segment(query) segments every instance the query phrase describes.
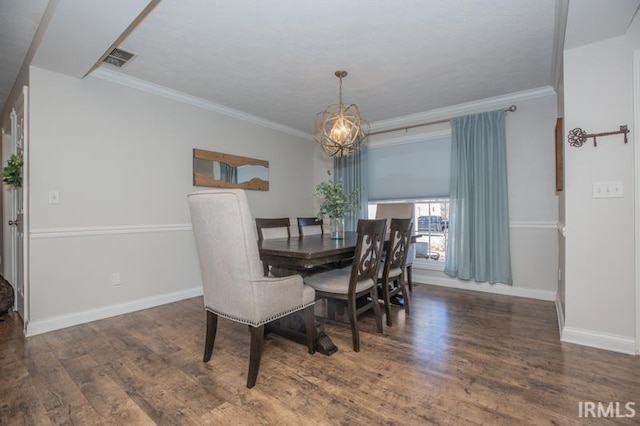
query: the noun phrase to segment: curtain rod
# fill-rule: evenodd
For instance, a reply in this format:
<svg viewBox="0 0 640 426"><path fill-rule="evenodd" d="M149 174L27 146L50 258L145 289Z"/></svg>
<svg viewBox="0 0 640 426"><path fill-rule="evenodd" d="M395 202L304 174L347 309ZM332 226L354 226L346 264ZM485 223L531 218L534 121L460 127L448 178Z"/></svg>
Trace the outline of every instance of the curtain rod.
<svg viewBox="0 0 640 426"><path fill-rule="evenodd" d="M436 124L445 123L450 121L450 119L444 119L435 121L423 123L403 127L395 128L379 131L368 133L367 136L381 134L401 130L407 130L413 128ZM506 112L515 112L517 108L516 105L511 105L503 111Z"/></svg>

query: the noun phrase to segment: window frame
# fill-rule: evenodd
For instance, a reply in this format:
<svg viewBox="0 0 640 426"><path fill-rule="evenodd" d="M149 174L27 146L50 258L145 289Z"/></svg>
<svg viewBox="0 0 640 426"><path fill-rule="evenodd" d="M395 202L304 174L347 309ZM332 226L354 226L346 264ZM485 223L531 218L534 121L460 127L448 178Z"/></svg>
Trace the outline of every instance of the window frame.
<svg viewBox="0 0 640 426"><path fill-rule="evenodd" d="M380 204L399 203L411 203L415 204L413 221L414 225L414 232L424 232L418 230L418 204L447 203L446 214L446 220L449 221L450 203L450 197L425 197L423 198L393 199L369 201L367 205L367 214L369 218L375 217L375 208L373 211L371 206L376 206ZM412 264L419 269L424 269L440 271L444 271L446 254L441 260L439 260L420 258L413 258ZM448 232L449 228L448 224L443 232L445 239L445 253L448 243Z"/></svg>

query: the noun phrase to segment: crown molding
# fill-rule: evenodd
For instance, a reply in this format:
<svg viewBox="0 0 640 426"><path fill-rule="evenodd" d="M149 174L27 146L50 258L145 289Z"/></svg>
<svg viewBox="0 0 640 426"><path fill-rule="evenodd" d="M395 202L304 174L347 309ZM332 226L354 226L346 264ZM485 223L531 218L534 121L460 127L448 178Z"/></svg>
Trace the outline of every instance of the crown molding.
<svg viewBox="0 0 640 426"><path fill-rule="evenodd" d="M393 128L414 125L426 122L448 119L452 117L480 112L493 109L505 108L514 103L552 95L556 93L551 86L545 86L539 88L517 92L509 94L460 104L456 105L403 116L369 123L371 132L378 131L382 131Z"/></svg>
<svg viewBox="0 0 640 426"><path fill-rule="evenodd" d="M198 107L250 123L288 134L308 140L313 140L313 136L308 133L247 113L231 108L191 95L114 71L103 68L98 68L92 72L88 76L142 91L183 103Z"/></svg>
<svg viewBox="0 0 640 426"><path fill-rule="evenodd" d="M231 108L191 95L101 67L93 71L88 76L149 93L208 110L250 123L312 141L313 135L260 117ZM505 108L510 104L555 94L554 89L550 86L538 88L456 105L369 123L371 131L379 131L397 127L408 126L431 121L446 119L460 115L475 113L498 108Z"/></svg>

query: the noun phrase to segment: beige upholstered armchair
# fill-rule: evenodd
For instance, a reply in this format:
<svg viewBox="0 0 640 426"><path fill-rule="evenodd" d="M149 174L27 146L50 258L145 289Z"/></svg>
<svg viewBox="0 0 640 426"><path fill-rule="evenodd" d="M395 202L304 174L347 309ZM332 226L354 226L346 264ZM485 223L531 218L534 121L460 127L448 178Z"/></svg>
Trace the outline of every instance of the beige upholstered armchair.
<svg viewBox="0 0 640 426"><path fill-rule="evenodd" d="M211 359L219 316L248 325L251 332L251 351L247 387L255 386L261 355L265 324L297 311L303 311L307 335L308 353L314 353L315 328L313 308L315 297L313 288L304 285L301 277L297 275L279 278L265 277L259 255L257 242L245 193L238 189L214 189L190 194L188 198L203 284L205 309L207 313L207 327L204 357L204 363Z"/></svg>

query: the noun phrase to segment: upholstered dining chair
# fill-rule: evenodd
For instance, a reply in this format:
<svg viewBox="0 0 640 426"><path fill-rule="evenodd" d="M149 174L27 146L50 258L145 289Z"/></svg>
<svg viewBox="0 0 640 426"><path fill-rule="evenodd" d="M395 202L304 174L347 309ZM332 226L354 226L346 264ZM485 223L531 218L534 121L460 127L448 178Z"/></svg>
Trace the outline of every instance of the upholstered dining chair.
<svg viewBox="0 0 640 426"><path fill-rule="evenodd" d="M215 342L218 316L250 326L251 346L247 388L255 386L263 345L265 324L295 312L301 311L306 326L306 341L309 353L314 353L315 328L314 313L315 294L313 288L305 285L299 275L277 278L265 277L262 272L257 243L246 196L242 189L213 189L187 195L203 284L205 309L207 314L206 339L203 361L209 362Z"/></svg>
<svg viewBox="0 0 640 426"><path fill-rule="evenodd" d="M324 234L323 220L316 217L298 217L297 220L299 234L300 236L309 235L313 235Z"/></svg>
<svg viewBox="0 0 640 426"><path fill-rule="evenodd" d="M387 233L390 231L391 218L409 218L413 219L415 208L414 203L382 203L377 205L376 214L376 219L383 218L387 218ZM406 262L404 267L406 272L406 278L409 290L412 291L412 262L415 256L414 245L410 244L406 258Z"/></svg>
<svg viewBox="0 0 640 426"><path fill-rule="evenodd" d="M334 269L305 277L305 283L315 289L317 299L325 298L345 301L347 305L347 313L352 332L353 350L358 353L360 349L360 343L358 327L358 316L370 309L374 311L377 332L382 334L382 323L377 291L377 280L385 237L386 219L376 220L364 220L360 219L357 226L357 240L353 264L349 267Z"/></svg>
<svg viewBox="0 0 640 426"><path fill-rule="evenodd" d="M390 306L390 297L398 294L402 294L405 313L410 315L410 301L404 274L404 265L405 265L413 227L413 220L393 218L391 222L389 235L384 258L384 267L378 272L378 282L382 288L382 298L384 302L386 321L387 326L392 326L392 322Z"/></svg>
<svg viewBox="0 0 640 426"><path fill-rule="evenodd" d="M290 219L286 217L284 218L256 218L255 221L258 239L260 241L267 239L282 238L291 238L290 227ZM287 270L278 270L276 271L272 271L272 275L284 276L292 273ZM266 261L263 261L263 271L265 276L269 276L270 268Z"/></svg>

